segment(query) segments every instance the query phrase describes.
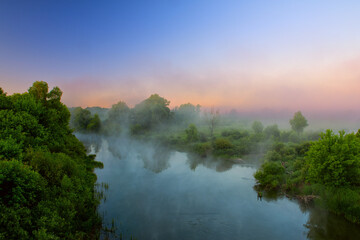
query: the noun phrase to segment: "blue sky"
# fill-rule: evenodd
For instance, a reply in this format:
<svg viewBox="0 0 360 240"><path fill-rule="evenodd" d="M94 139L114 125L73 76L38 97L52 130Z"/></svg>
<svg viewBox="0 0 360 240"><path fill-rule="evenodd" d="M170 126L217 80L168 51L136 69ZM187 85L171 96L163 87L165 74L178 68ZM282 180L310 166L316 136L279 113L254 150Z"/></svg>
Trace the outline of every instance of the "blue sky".
<svg viewBox="0 0 360 240"><path fill-rule="evenodd" d="M64 92L63 102L71 106L88 106L93 105L108 106L122 99L132 105L156 92L166 97L175 105L188 102L244 109L276 108L281 109L345 109L357 110L356 102L360 99L354 89L359 87L360 42L360 1L142 1L13 1L1 0L0 5L0 84L9 93L26 91L33 81L42 80L49 82L50 86L59 86ZM336 93L338 97L328 99Z"/></svg>

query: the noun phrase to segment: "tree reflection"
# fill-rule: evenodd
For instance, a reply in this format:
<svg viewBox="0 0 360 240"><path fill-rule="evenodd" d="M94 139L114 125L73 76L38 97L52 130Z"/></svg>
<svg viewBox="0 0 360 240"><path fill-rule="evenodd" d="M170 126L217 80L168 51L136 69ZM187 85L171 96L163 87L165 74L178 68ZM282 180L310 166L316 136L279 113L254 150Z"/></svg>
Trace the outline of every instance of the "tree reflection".
<svg viewBox="0 0 360 240"><path fill-rule="evenodd" d="M139 156L143 162L144 164L144 168L149 169L149 170L154 172L155 173L159 173L166 169L170 167L170 166L169 162L172 151L166 148L159 146L155 146L151 148L146 148L139 151Z"/></svg>
<svg viewBox="0 0 360 240"><path fill-rule="evenodd" d="M307 238L313 240L322 240L327 239L325 240L352 239L359 239L360 235L360 228L355 224L351 223L345 219L339 216L332 214L325 210L317 208L309 209L309 218L307 222L304 226L308 229Z"/></svg>
<svg viewBox="0 0 360 240"><path fill-rule="evenodd" d="M194 154L187 154L187 164L189 165L190 169L194 171L197 167L197 166L201 165L207 168L215 170L218 172L223 172L227 171L231 169L235 163L231 161L227 160L214 158L208 157L204 158Z"/></svg>

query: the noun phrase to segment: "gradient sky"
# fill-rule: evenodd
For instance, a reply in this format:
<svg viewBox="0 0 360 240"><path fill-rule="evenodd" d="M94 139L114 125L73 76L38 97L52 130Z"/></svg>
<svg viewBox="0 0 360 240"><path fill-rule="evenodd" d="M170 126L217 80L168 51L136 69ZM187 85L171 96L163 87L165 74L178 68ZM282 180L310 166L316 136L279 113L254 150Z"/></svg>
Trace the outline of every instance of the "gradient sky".
<svg viewBox="0 0 360 240"><path fill-rule="evenodd" d="M132 106L156 92L171 101L171 107L189 102L206 106L233 108L246 111L262 109L316 111L360 110L360 1L303 0L299 1L219 1L186 1L182 0L162 1L56 1L0 0L0 86L10 94L25 91L37 80L47 81L51 87L58 86L64 91L63 102L69 106L98 106L109 107L121 99Z"/></svg>

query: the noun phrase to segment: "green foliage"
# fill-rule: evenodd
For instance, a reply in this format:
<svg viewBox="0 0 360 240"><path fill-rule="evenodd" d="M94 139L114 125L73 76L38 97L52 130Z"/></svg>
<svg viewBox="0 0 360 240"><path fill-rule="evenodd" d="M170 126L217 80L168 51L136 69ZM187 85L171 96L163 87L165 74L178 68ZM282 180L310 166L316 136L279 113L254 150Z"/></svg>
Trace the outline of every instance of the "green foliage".
<svg viewBox="0 0 360 240"><path fill-rule="evenodd" d="M0 161L0 197L0 203L8 207L11 207L15 206L20 207L31 207L35 205L41 198L44 190L45 182L39 173L32 170L28 167L17 161Z"/></svg>
<svg viewBox="0 0 360 240"><path fill-rule="evenodd" d="M264 167L270 163L275 163L282 166L284 170L284 174L282 174L282 181L277 181L277 187L281 187L286 190L299 192L297 188L303 183L304 179L303 173L304 163L305 162L304 157L310 146L310 143L306 142L299 144L288 143L288 144L281 142L275 142L269 150L265 155L264 158L266 162L262 165L260 170L261 174L256 176L259 177L258 181L262 186L270 188L275 188L275 185L269 182L265 182L269 179L276 178L276 176L265 176L268 174L273 175L274 173L270 171L263 171Z"/></svg>
<svg viewBox="0 0 360 240"><path fill-rule="evenodd" d="M210 132L210 137L213 138L214 131L215 129L218 125L220 121L220 115L219 110L214 110L216 109L212 108L211 107L210 112L206 113L206 121L208 125Z"/></svg>
<svg viewBox="0 0 360 240"><path fill-rule="evenodd" d="M31 95L38 101L44 104L46 103L46 99L48 95L48 85L46 82L42 81L36 81L38 82L34 82L32 87L30 87L28 91L30 95Z"/></svg>
<svg viewBox="0 0 360 240"><path fill-rule="evenodd" d="M354 133L347 134L343 131L339 131L339 135L335 135L331 130L328 130L322 134L320 140L314 143L310 148L307 154L307 168L308 172L307 176L307 180L312 183L320 183L329 186L341 186L360 185L360 140Z"/></svg>
<svg viewBox="0 0 360 240"><path fill-rule="evenodd" d="M121 122L126 122L129 114L130 113L130 109L125 102L121 101L120 101L117 103L112 105L112 106L108 113L108 119L112 121Z"/></svg>
<svg viewBox="0 0 360 240"><path fill-rule="evenodd" d="M204 157L211 153L212 149L212 146L210 142L206 142L202 143L199 143L194 146L194 152L203 157Z"/></svg>
<svg viewBox="0 0 360 240"><path fill-rule="evenodd" d="M179 108L175 108L174 111L174 119L175 123L185 126L192 122L196 122L197 118L199 117L200 111L200 105L198 105L194 106L193 104L189 103L185 104L181 104Z"/></svg>
<svg viewBox="0 0 360 240"><path fill-rule="evenodd" d="M295 113L292 119L289 120L289 122L291 126L292 129L298 133L302 133L304 129L304 128L308 126L308 123L306 119L299 110L298 112Z"/></svg>
<svg viewBox="0 0 360 240"><path fill-rule="evenodd" d="M322 196L323 202L326 208L337 214L342 215L351 222L360 223L360 193L359 189L355 189L342 187L337 188L331 187L322 192Z"/></svg>
<svg viewBox="0 0 360 240"><path fill-rule="evenodd" d="M101 122L99 117L96 113L92 118L90 110L84 109L80 108L82 107L78 107L73 110L73 112L71 116L71 125L76 131L83 132L99 132L101 127Z"/></svg>
<svg viewBox="0 0 360 240"><path fill-rule="evenodd" d="M216 150L225 150L233 148L233 144L227 139L223 138L219 138L215 140L214 146Z"/></svg>
<svg viewBox="0 0 360 240"><path fill-rule="evenodd" d="M99 132L99 131L101 127L101 122L99 117L98 114L95 114L93 118L91 118L89 124L87 126L87 130L91 132Z"/></svg>
<svg viewBox="0 0 360 240"><path fill-rule="evenodd" d="M170 102L164 98L161 97L157 94L152 94L149 98L138 104L132 109L131 120L133 125L139 124L137 125L146 130L154 127L161 123L166 122L170 117L170 110L168 106ZM136 131L134 132L140 132Z"/></svg>
<svg viewBox="0 0 360 240"><path fill-rule="evenodd" d="M284 184L285 174L285 170L283 166L280 163L276 162L265 162L261 167L254 175L255 179L257 180L260 185L266 188L273 189L278 188L283 182Z"/></svg>
<svg viewBox="0 0 360 240"><path fill-rule="evenodd" d="M258 134L262 133L264 128L263 124L259 121L254 121L252 125L252 128L255 133Z"/></svg>
<svg viewBox="0 0 360 240"><path fill-rule="evenodd" d="M0 110L6 109L10 109L12 104L12 103L8 97L5 95L7 95L6 91L5 93L1 87L0 88Z"/></svg>
<svg viewBox="0 0 360 240"><path fill-rule="evenodd" d="M278 127L279 126L275 124L273 125L267 126L264 131L265 136L269 139L269 138L278 139L280 138L280 131Z"/></svg>
<svg viewBox="0 0 360 240"><path fill-rule="evenodd" d="M6 96L1 89L0 98L0 232L0 239L97 239L96 230L100 223L100 219L96 213L96 207L98 203L94 194L94 186L96 179L92 169L102 164L95 162L93 156L87 156L84 146L72 134L68 125L70 114L66 106L60 102L62 93L60 89L56 87L48 93L48 85L44 82L35 82L28 93ZM90 122L91 130L95 130L99 122L99 117Z"/></svg>
<svg viewBox="0 0 360 240"><path fill-rule="evenodd" d="M198 135L198 131L195 125L194 124L190 124L188 128L185 130L186 136L186 140L189 142L193 142L198 140L199 139Z"/></svg>
<svg viewBox="0 0 360 240"><path fill-rule="evenodd" d="M229 130L225 130L221 132L221 136L225 137L229 137L234 140L237 140L241 138L247 137L249 136L249 132L245 130L240 131L240 130L231 129Z"/></svg>
<svg viewBox="0 0 360 240"><path fill-rule="evenodd" d="M230 156L233 155L234 150L234 146L228 139L224 138L219 138L215 140L214 145L214 151L216 155Z"/></svg>
<svg viewBox="0 0 360 240"><path fill-rule="evenodd" d="M108 111L107 118L104 122L103 127L103 133L107 134L108 135L121 134L122 130L128 127L129 120L130 116L130 109L125 102L121 101L119 101L119 102L113 105L112 106L110 110Z"/></svg>
<svg viewBox="0 0 360 240"><path fill-rule="evenodd" d="M275 143L265 156L266 161L254 175L260 186L271 189L276 188L280 188L284 191L294 194L309 195L312 199L315 195L315 202L321 205L330 211L343 216L353 222L360 223L360 139L357 134L352 133L346 134L343 130L336 136L331 130L327 130L326 133L322 133L320 139L315 142L303 142L300 144L288 143L286 144L281 142Z"/></svg>

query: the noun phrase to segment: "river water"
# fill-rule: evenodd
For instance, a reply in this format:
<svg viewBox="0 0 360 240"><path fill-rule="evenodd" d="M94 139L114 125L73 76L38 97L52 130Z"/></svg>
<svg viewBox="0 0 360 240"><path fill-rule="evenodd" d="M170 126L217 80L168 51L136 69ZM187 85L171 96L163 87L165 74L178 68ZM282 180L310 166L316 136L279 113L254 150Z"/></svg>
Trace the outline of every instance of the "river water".
<svg viewBox="0 0 360 240"><path fill-rule="evenodd" d="M97 144L93 145L93 150L97 155L96 160L104 163L104 169L97 169L98 183L108 184L108 189L103 189L105 195L97 211L103 216L104 226L116 228L115 234L110 234L103 230L101 239L115 239L121 233L124 239L128 239L132 236L139 240L166 239L182 240L191 239L199 240L240 239L287 239L360 239L360 228L356 225L350 223L340 217L330 214L325 211L302 205L285 197L267 196L260 198L254 188L255 182L253 175L258 166L256 157L250 158L241 163L237 163L221 160L198 158L185 153L170 151L163 147L126 140L114 139L96 139Z"/></svg>

